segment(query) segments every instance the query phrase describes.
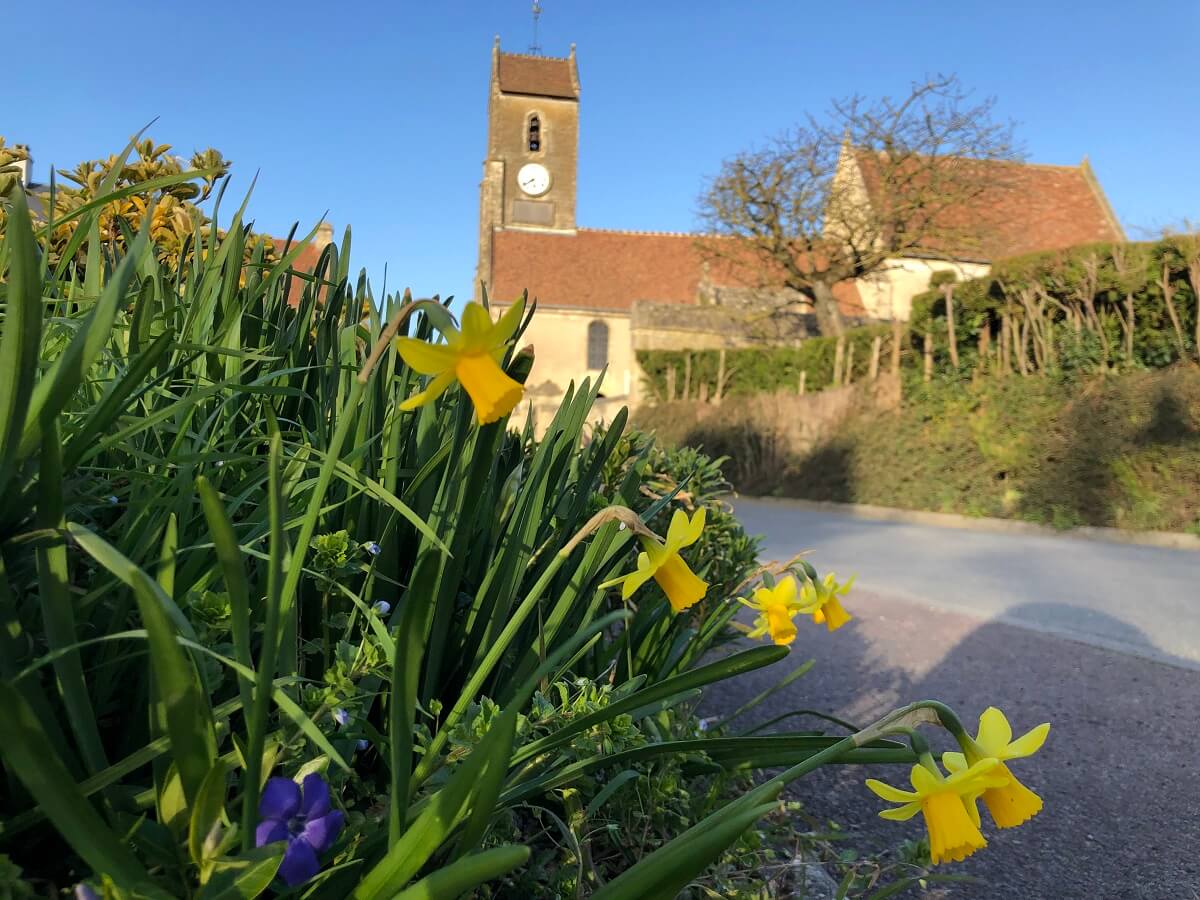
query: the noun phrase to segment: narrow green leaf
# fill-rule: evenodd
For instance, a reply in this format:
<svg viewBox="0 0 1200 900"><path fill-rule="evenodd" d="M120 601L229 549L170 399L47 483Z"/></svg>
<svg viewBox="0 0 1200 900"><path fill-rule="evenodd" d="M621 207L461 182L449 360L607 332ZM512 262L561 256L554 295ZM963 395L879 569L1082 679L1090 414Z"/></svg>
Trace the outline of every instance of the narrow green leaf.
<svg viewBox="0 0 1200 900"><path fill-rule="evenodd" d="M205 842L214 826L219 823L224 811L224 804L227 787L226 782L228 767L218 759L203 780L191 808L188 832L188 848L192 861L199 866L205 861Z"/></svg>
<svg viewBox="0 0 1200 900"><path fill-rule="evenodd" d="M237 857L223 858L215 862L213 874L197 896L197 900L253 900L269 887L281 863L286 848L281 842L245 851Z"/></svg>
<svg viewBox="0 0 1200 900"><path fill-rule="evenodd" d="M4 325L0 339L0 496L4 493L15 471L20 439L26 422L29 404L37 374L42 323L41 268L23 190L17 187L10 194L5 240L10 254Z"/></svg>
<svg viewBox="0 0 1200 900"><path fill-rule="evenodd" d="M530 855L530 848L518 845L504 845L460 859L437 870L408 888L395 895L391 900L448 900L459 896L482 883L501 876L526 863Z"/></svg>
<svg viewBox="0 0 1200 900"><path fill-rule="evenodd" d="M123 886L132 887L149 883L150 879L123 841L115 835L83 796L43 732L31 708L9 683L0 680L0 718L4 723L4 738L0 743L0 753L68 844L97 872L104 872Z"/></svg>

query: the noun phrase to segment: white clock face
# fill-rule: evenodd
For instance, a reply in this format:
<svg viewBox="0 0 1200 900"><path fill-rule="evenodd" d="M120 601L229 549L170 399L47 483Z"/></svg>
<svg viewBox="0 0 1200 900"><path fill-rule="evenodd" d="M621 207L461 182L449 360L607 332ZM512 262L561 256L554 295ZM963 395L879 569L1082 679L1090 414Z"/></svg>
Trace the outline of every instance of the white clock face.
<svg viewBox="0 0 1200 900"><path fill-rule="evenodd" d="M550 187L550 175L546 167L538 163L528 163L520 168L517 175L518 184L524 193L531 196L539 196L545 193Z"/></svg>

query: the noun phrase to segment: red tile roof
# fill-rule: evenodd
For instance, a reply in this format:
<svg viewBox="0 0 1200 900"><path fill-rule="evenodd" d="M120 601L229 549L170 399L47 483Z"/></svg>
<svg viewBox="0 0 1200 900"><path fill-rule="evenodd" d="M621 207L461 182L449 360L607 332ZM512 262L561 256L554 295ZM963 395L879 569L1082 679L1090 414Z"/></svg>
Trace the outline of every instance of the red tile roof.
<svg viewBox="0 0 1200 900"><path fill-rule="evenodd" d="M570 59L503 53L499 53L497 63L499 87L502 92L543 96L578 100L579 92L572 76Z"/></svg>
<svg viewBox="0 0 1200 900"><path fill-rule="evenodd" d="M314 239L301 249L289 267L300 273L312 273L318 262L325 245ZM302 278L292 277L289 288L287 302L291 306L296 308L299 304L305 289L311 283ZM294 238L291 244L287 244L286 238L271 238L275 246L275 251L278 256L282 256L286 245L290 252L300 240Z"/></svg>
<svg viewBox="0 0 1200 900"><path fill-rule="evenodd" d="M1125 240L1125 236L1087 162L1076 167L961 158L945 158L944 164L965 167L970 178L978 178L983 191L968 204L947 209L935 219L935 228L953 239L925 241L928 251L961 258L988 261L1021 254L1064 248L1085 243ZM881 188L877 156L861 149L855 154L871 201L878 202Z"/></svg>
<svg viewBox="0 0 1200 900"><path fill-rule="evenodd" d="M544 306L627 311L637 299L666 304L697 304L698 289L705 274L704 262L696 245L700 237L694 234L580 229L573 235L499 228L493 232L491 296L500 304L514 299L525 289ZM853 283L836 285L835 295L846 314L861 314L863 308ZM710 282L720 286L741 287L747 286L729 266L709 264L707 276Z"/></svg>

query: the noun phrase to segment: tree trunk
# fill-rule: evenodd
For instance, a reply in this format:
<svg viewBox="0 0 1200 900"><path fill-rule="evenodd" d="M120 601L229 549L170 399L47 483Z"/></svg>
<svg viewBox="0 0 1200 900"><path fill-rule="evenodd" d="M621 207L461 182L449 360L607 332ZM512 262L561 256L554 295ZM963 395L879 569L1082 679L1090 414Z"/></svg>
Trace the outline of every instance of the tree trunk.
<svg viewBox="0 0 1200 900"><path fill-rule="evenodd" d="M825 336L842 336L845 330L842 316L832 289L832 285L822 282L816 282L811 286L814 297L814 309L821 334Z"/></svg>
<svg viewBox="0 0 1200 900"><path fill-rule="evenodd" d="M844 356L845 352L845 337L839 336L836 342L833 375L831 386L835 387L840 386L842 380Z"/></svg>
<svg viewBox="0 0 1200 900"><path fill-rule="evenodd" d="M690 398L691 378L691 353L685 355L684 366L684 379L682 399L686 401Z"/></svg>
<svg viewBox="0 0 1200 900"><path fill-rule="evenodd" d="M1136 323L1135 312L1135 304L1133 292L1126 293L1126 315L1128 322L1128 330L1126 336L1126 346L1127 366L1133 369L1134 359L1134 340Z"/></svg>
<svg viewBox="0 0 1200 900"><path fill-rule="evenodd" d="M1019 373L1023 376L1028 375L1028 349L1029 331L1027 321L1024 317L1018 326L1018 339L1016 342L1017 364Z"/></svg>
<svg viewBox="0 0 1200 900"><path fill-rule="evenodd" d="M977 368L980 374L986 374L990 348L990 326L986 322L981 329L978 336L978 359Z"/></svg>
<svg viewBox="0 0 1200 900"><path fill-rule="evenodd" d="M676 383L676 370L674 366L669 366L666 375L666 398L668 402L672 402L676 399L675 395Z"/></svg>
<svg viewBox="0 0 1200 900"><path fill-rule="evenodd" d="M945 304L949 351L952 366L957 371L959 364L953 305L954 284L946 284L942 286Z"/></svg>
<svg viewBox="0 0 1200 900"><path fill-rule="evenodd" d="M798 390L799 395L803 396L806 391L806 378L807 374L806 370L802 370L799 377Z"/></svg>
<svg viewBox="0 0 1200 900"><path fill-rule="evenodd" d="M700 381L698 389L698 399L701 404L707 404L709 397L708 381Z"/></svg>
<svg viewBox="0 0 1200 900"><path fill-rule="evenodd" d="M932 379L933 367L933 347L932 336L930 332L926 331L923 337L923 363L924 367L923 372L923 379L925 383L929 383Z"/></svg>
<svg viewBox="0 0 1200 900"><path fill-rule="evenodd" d="M853 382L853 374L854 352L855 346L853 342L849 342L847 349L847 353L844 377L844 384L848 386Z"/></svg>
<svg viewBox="0 0 1200 900"><path fill-rule="evenodd" d="M882 336L878 335L873 340L872 347L872 351L869 368L869 378L873 383L878 377L882 340Z"/></svg>
<svg viewBox="0 0 1200 900"><path fill-rule="evenodd" d="M1163 263L1161 280L1159 284L1167 311L1174 330L1181 360L1186 357L1185 343L1181 325L1173 300L1174 289L1170 282L1170 271L1167 263Z"/></svg>
<svg viewBox="0 0 1200 900"><path fill-rule="evenodd" d="M900 320L894 317L892 321L891 368L892 374L898 374L900 370L903 333ZM1200 305L1198 305L1198 345L1200 345Z"/></svg>

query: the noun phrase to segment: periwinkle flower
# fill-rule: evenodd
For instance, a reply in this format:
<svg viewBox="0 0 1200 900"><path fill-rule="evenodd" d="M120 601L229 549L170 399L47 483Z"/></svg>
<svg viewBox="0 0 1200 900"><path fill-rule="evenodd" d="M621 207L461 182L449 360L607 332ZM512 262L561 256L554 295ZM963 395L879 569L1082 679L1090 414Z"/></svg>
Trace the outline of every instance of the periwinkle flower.
<svg viewBox="0 0 1200 900"><path fill-rule="evenodd" d="M381 545L374 541L369 541L363 545L364 549L372 556L378 556L382 551Z"/></svg>
<svg viewBox="0 0 1200 900"><path fill-rule="evenodd" d="M83 882L79 882L74 889L74 894L75 900L100 900L99 896L91 886Z"/></svg>
<svg viewBox="0 0 1200 900"><path fill-rule="evenodd" d="M389 614L392 608L391 604L385 600L379 600L374 603L372 608L381 616L385 616Z"/></svg>
<svg viewBox="0 0 1200 900"><path fill-rule="evenodd" d="M317 874L321 866L319 857L331 847L344 825L343 812L331 808L329 786L319 774L309 774L304 779L302 788L289 778L270 777L263 791L259 806L260 821L256 830L256 847L286 840L287 847L278 872L279 877L290 887L304 883Z"/></svg>
<svg viewBox="0 0 1200 900"><path fill-rule="evenodd" d="M343 708L336 708L331 715L339 727L344 727L350 722L350 714Z"/></svg>
<svg viewBox="0 0 1200 900"><path fill-rule="evenodd" d="M358 739L356 742L356 746L359 751L363 751L367 750L370 745L368 739Z"/></svg>
<svg viewBox="0 0 1200 900"><path fill-rule="evenodd" d="M110 495L106 498L106 502L111 505L117 505L119 502L119 498L115 495Z"/></svg>

